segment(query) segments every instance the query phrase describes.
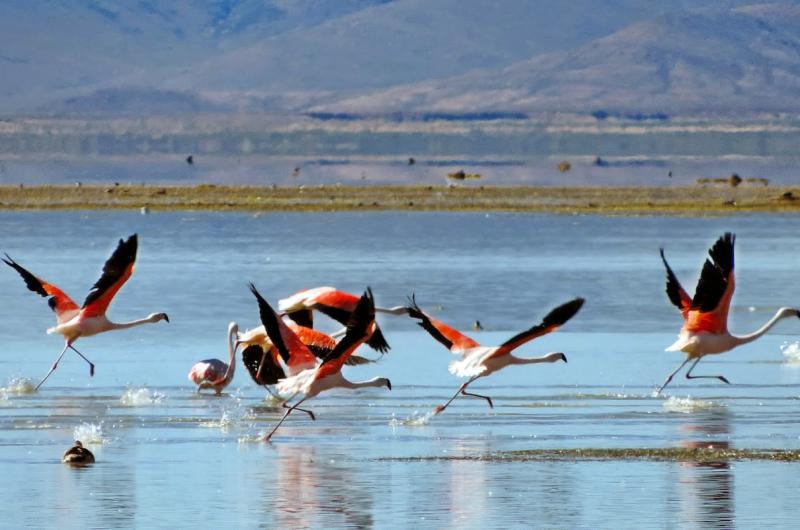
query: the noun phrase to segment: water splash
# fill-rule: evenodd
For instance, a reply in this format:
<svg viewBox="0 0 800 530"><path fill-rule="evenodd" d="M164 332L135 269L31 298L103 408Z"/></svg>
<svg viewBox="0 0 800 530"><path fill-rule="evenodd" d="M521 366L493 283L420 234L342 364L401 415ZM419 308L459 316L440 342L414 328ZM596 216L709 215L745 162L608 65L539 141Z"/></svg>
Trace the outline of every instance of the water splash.
<svg viewBox="0 0 800 530"><path fill-rule="evenodd" d="M237 441L239 444L256 443L262 443L268 431L262 431L256 434L246 434L239 437Z"/></svg>
<svg viewBox="0 0 800 530"><path fill-rule="evenodd" d="M26 394L33 394L35 391L35 385L32 379L26 378L19 376L12 376L7 382L5 387L0 388L0 391L5 394L21 395Z"/></svg>
<svg viewBox="0 0 800 530"><path fill-rule="evenodd" d="M152 391L145 387L140 388L128 388L123 394L120 399L121 405L131 407L157 405L164 401L166 397L164 394L156 391Z"/></svg>
<svg viewBox="0 0 800 530"><path fill-rule="evenodd" d="M85 445L89 444L100 445L107 443L109 440L103 435L103 423L92 423L84 422L73 429L73 439L81 441Z"/></svg>
<svg viewBox="0 0 800 530"><path fill-rule="evenodd" d="M391 427L404 426L424 426L428 424L431 418L435 415L435 411L431 410L425 413L420 413L419 411L415 410L411 415L404 419L399 419L392 415L392 419L388 422Z"/></svg>
<svg viewBox="0 0 800 530"><path fill-rule="evenodd" d="M723 406L721 404L706 400L694 399L690 397L682 398L671 396L663 404L663 409L668 412L690 413L700 410L705 410Z"/></svg>
<svg viewBox="0 0 800 530"><path fill-rule="evenodd" d="M784 342L780 347L780 349L785 358L785 361L790 364L800 364L800 341L795 341L793 342Z"/></svg>

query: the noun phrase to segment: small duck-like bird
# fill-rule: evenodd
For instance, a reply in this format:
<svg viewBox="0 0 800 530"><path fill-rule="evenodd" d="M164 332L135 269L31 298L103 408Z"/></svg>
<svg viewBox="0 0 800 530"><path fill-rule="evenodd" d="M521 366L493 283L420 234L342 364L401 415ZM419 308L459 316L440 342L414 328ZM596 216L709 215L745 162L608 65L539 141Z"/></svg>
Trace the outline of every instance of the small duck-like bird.
<svg viewBox="0 0 800 530"><path fill-rule="evenodd" d="M62 458L62 463L78 466L88 465L95 462L95 458L91 451L85 448L80 441L75 441L74 446L68 449L64 454Z"/></svg>

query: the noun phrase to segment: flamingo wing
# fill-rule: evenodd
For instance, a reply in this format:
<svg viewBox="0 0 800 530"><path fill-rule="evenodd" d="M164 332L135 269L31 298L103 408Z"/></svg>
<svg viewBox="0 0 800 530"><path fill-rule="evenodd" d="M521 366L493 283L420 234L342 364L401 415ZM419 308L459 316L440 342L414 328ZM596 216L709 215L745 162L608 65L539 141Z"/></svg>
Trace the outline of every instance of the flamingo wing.
<svg viewBox="0 0 800 530"><path fill-rule="evenodd" d="M278 380L287 377L272 351L265 355L265 351L260 345L252 344L245 348L242 352L242 360L244 365L254 382L260 385L269 385L276 384ZM264 365L262 369L262 359Z"/></svg>
<svg viewBox="0 0 800 530"><path fill-rule="evenodd" d="M76 303L67 295L57 287L42 280L34 275L14 261L7 253L6 257L3 261L18 272L25 282L28 289L35 293L45 297L49 296L48 305L55 312L58 324L71 320L78 313L79 309Z"/></svg>
<svg viewBox="0 0 800 530"><path fill-rule="evenodd" d="M313 328L313 313L311 309L301 309L296 311L285 313L296 325L309 328Z"/></svg>
<svg viewBox="0 0 800 530"><path fill-rule="evenodd" d="M680 310L684 320L686 319L692 304L692 300L681 285L673 271L666 261L663 248L660 251L661 258L666 269L667 276L666 291L669 300Z"/></svg>
<svg viewBox="0 0 800 530"><path fill-rule="evenodd" d="M576 298L551 310L543 319L540 323L514 336L506 341L486 359L509 353L524 344L534 339L554 331L571 319L581 308L585 301L583 298Z"/></svg>
<svg viewBox="0 0 800 530"><path fill-rule="evenodd" d="M727 331L727 321L730 304L735 287L734 270L734 248L735 236L730 233L726 233L717 240L709 251L710 261L708 258L704 263L688 315L685 329L692 332L723 333Z"/></svg>
<svg viewBox="0 0 800 530"><path fill-rule="evenodd" d="M453 353L460 354L468 349L481 346L476 341L445 324L427 315L416 303L414 295L410 299L410 305L406 307L408 313L412 318L419 319L418 325L424 329L435 339L442 344Z"/></svg>
<svg viewBox="0 0 800 530"><path fill-rule="evenodd" d="M137 234L133 234L126 240L120 239L117 247L105 263L101 276L92 287L83 304L81 311L84 317L94 317L104 315L115 295L133 273L138 244Z"/></svg>
<svg viewBox="0 0 800 530"><path fill-rule="evenodd" d="M375 316L374 301L371 289L368 287L355 308L347 325L347 331L345 335L339 342L331 353L324 358L322 363L318 369L315 378L319 379L335 373L341 370L342 366L359 346L364 343L372 330Z"/></svg>
<svg viewBox="0 0 800 530"><path fill-rule="evenodd" d="M278 351L282 359L292 371L298 371L301 366L306 368L315 366L316 360L314 356L295 333L289 328L260 294L251 282L250 289L258 301L260 317L269 338Z"/></svg>

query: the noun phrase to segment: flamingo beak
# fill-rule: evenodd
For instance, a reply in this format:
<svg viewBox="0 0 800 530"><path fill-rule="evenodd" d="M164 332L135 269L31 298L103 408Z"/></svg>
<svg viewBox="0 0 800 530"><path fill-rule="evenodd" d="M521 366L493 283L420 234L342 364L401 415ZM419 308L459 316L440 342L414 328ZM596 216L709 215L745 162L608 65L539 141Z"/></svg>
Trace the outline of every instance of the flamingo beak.
<svg viewBox="0 0 800 530"><path fill-rule="evenodd" d="M164 321L165 320L168 324L170 321L168 315L166 313L162 313Z"/></svg>
<svg viewBox="0 0 800 530"><path fill-rule="evenodd" d="M565 354L561 353L561 360L563 360L563 362L568 363L567 358Z"/></svg>
<svg viewBox="0 0 800 530"><path fill-rule="evenodd" d="M387 379L386 384L387 387L391 392L392 388L391 381Z"/></svg>

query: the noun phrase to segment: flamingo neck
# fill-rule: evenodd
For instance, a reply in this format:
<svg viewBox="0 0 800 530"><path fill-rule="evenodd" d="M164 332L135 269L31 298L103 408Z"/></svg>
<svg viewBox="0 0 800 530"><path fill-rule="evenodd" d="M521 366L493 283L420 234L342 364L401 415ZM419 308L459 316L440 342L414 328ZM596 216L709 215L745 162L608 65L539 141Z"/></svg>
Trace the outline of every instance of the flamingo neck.
<svg viewBox="0 0 800 530"><path fill-rule="evenodd" d="M234 322L230 322L228 330L228 337L229 359L228 367L225 374L224 379L226 382L232 380L234 376L236 367L235 356L238 343L237 336L238 338L238 325Z"/></svg>
<svg viewBox="0 0 800 530"><path fill-rule="evenodd" d="M366 381L356 382L352 382L342 377L342 381L340 385L345 388L353 389L371 387L382 387L387 386L387 378L376 377L372 379Z"/></svg>
<svg viewBox="0 0 800 530"><path fill-rule="evenodd" d="M528 364L551 363L559 361L565 360L565 357L563 353L556 352L554 353L550 353L546 355L541 357L531 358L521 358L511 355L508 356L512 359L509 364L516 364L521 365Z"/></svg>
<svg viewBox="0 0 800 530"><path fill-rule="evenodd" d="M142 319L126 322L119 323L115 322L109 322L108 330L115 330L126 329L134 327L145 324L154 323L160 320L159 315L151 315L147 317Z"/></svg>
<svg viewBox="0 0 800 530"><path fill-rule="evenodd" d="M761 337L779 321L792 316L800 316L797 309L786 307L782 307L777 311L775 315L760 328L750 334L739 336L731 336L736 346L751 342Z"/></svg>
<svg viewBox="0 0 800 530"><path fill-rule="evenodd" d="M406 307L402 306L397 306L389 308L377 307L376 305L375 310L376 313L383 313L397 315L402 315L407 314L408 311Z"/></svg>

